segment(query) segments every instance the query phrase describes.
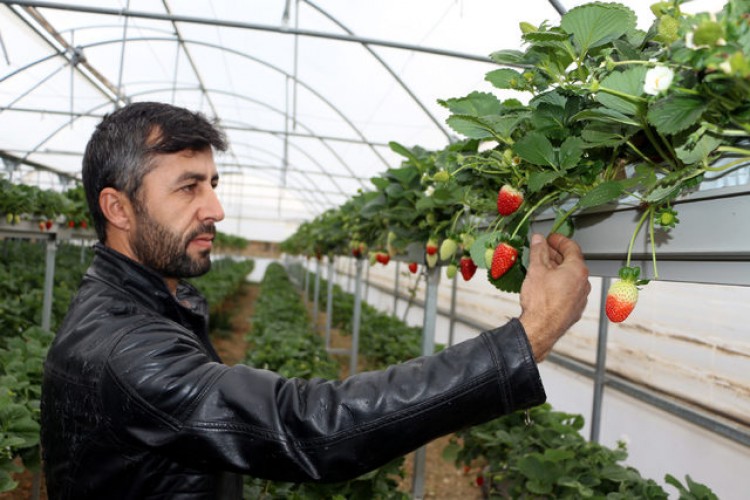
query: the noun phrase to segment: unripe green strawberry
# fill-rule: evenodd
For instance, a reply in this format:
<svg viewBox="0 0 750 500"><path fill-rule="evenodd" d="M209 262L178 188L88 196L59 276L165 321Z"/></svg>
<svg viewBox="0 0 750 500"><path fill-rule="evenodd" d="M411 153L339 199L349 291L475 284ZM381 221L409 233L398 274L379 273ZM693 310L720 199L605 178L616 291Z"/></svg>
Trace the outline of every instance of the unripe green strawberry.
<svg viewBox="0 0 750 500"><path fill-rule="evenodd" d="M448 279L452 279L456 276L458 268L456 264L454 263L450 263L446 268L446 276Z"/></svg>
<svg viewBox="0 0 750 500"><path fill-rule="evenodd" d="M485 251L485 264L487 268L491 268L494 252L494 248L487 248Z"/></svg>
<svg viewBox="0 0 750 500"><path fill-rule="evenodd" d="M638 300L638 289L634 281L630 280L620 280L611 284L606 298L605 309L607 317L613 322L618 323L624 321L630 314L633 310Z"/></svg>
<svg viewBox="0 0 750 500"><path fill-rule="evenodd" d="M434 181L443 183L448 181L450 179L450 175L447 171L443 170L440 170L433 175L433 179Z"/></svg>
<svg viewBox="0 0 750 500"><path fill-rule="evenodd" d="M475 242L475 238L473 234L469 233L462 233L461 236L462 245L465 250L469 251L471 247L474 243Z"/></svg>
<svg viewBox="0 0 750 500"><path fill-rule="evenodd" d="M437 254L438 250L438 243L436 238L432 237L430 237L426 245L426 251L427 255L433 255Z"/></svg>
<svg viewBox="0 0 750 500"><path fill-rule="evenodd" d="M497 204L497 209L499 214L505 216L512 214L520 207L524 200L524 196L522 192L507 184L502 186L498 193Z"/></svg>
<svg viewBox="0 0 750 500"><path fill-rule="evenodd" d="M441 261L446 261L451 259L455 254L457 250L457 242L451 238L446 238L442 243L440 247L439 253Z"/></svg>
<svg viewBox="0 0 750 500"><path fill-rule="evenodd" d="M426 261L428 268L432 268L436 266L438 260L438 256L437 253L429 254L429 252L426 256Z"/></svg>
<svg viewBox="0 0 750 500"><path fill-rule="evenodd" d="M500 243L496 248L493 254L491 266L491 275L493 279L497 279L504 275L516 262L518 255L518 250L512 246L506 243Z"/></svg>

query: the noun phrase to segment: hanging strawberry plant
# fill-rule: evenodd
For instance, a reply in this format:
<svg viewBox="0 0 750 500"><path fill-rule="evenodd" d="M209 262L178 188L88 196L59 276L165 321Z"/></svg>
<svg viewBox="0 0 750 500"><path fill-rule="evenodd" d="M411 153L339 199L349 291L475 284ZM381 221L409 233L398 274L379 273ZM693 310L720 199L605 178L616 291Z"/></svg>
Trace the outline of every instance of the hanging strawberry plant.
<svg viewBox="0 0 750 500"><path fill-rule="evenodd" d="M492 59L505 67L489 72L485 79L501 90L517 90L529 97L526 105L515 99L502 101L492 94L475 92L463 98L441 101L453 114L447 121L454 130L470 138L495 145L485 152L466 158L457 170L470 169L493 177L493 190L499 187L498 214L482 242L478 251L498 244L501 238L526 237L528 218L550 208L558 214L552 231L572 231L571 214L618 201L639 205L642 214L630 240L624 269L631 299L637 298L637 286L648 282L636 279L640 270L629 266L635 235L648 228L654 263L654 278L658 277L653 235L656 227L666 231L679 221L672 201L697 186L707 173L730 170L746 165L750 157L750 17L750 1L730 0L719 15L702 14L691 16L680 11L681 0L652 5L655 20L648 32L637 30L634 11L618 3L593 3L574 8L562 16L559 26L521 24L525 50L502 50L492 54ZM610 319L621 322L626 316L620 308ZM524 273L520 272L506 287L515 288Z"/></svg>
<svg viewBox="0 0 750 500"><path fill-rule="evenodd" d="M682 195L697 188L706 176L722 175L750 163L750 16L750 0L730 0L719 14L688 14L681 11L682 0L653 4L654 22L646 32L638 29L634 12L623 4L594 2L574 8L563 15L558 25L521 23L523 50L501 50L490 55L501 67L486 74L486 80L501 91L515 91L520 98L502 99L490 92L473 92L464 97L438 101L452 113L446 123L465 138L437 152L391 143L391 148L405 158L400 167L373 179L375 191L359 194L345 210L345 217L353 218L351 208L359 208L359 226L350 228L363 243L380 246L384 239L391 253L405 253L409 243L420 245L426 266L444 265L454 271L464 258L470 258L473 266L487 270L487 279L500 290L518 292L525 275L529 232L533 219L543 212L556 214L552 232L573 233L574 214L619 203L636 206L641 214L632 234L623 239L627 257L619 275L628 277L628 300L635 301L639 287L649 282L630 261L637 235L648 230L653 259L654 279L658 278L654 232L671 230L680 220L674 202ZM630 305L610 317L614 322L626 319ZM430 251L450 240L446 253Z"/></svg>

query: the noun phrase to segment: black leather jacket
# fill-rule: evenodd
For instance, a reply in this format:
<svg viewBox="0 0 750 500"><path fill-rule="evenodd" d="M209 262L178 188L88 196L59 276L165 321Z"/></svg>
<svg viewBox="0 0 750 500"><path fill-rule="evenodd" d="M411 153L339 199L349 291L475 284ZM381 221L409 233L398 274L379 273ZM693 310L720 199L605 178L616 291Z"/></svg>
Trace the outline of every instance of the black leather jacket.
<svg viewBox="0 0 750 500"><path fill-rule="evenodd" d="M287 481L340 481L359 476L442 435L545 400L545 395L522 325L516 320L432 356L420 358L381 371L362 373L341 381L286 379L270 371L222 364L207 337L206 301L189 284L180 284L177 299L170 294L160 276L110 249L97 244L95 258L49 351L45 366L42 394L42 445L48 493L51 499L190 499L241 498L241 474Z"/></svg>

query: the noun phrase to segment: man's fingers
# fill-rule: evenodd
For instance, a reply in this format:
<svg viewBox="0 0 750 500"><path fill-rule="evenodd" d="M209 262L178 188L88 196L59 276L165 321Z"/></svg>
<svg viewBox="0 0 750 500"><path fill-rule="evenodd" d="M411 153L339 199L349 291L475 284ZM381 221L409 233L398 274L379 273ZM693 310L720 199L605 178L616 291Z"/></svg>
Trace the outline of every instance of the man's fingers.
<svg viewBox="0 0 750 500"><path fill-rule="evenodd" d="M537 264L549 268L550 266L550 250L546 240L541 234L533 233L531 239L529 260L530 264Z"/></svg>
<svg viewBox="0 0 750 500"><path fill-rule="evenodd" d="M583 254L579 245L574 241L558 233L553 233L548 236L547 241L551 248L555 249L562 257L562 260L572 259L583 260Z"/></svg>

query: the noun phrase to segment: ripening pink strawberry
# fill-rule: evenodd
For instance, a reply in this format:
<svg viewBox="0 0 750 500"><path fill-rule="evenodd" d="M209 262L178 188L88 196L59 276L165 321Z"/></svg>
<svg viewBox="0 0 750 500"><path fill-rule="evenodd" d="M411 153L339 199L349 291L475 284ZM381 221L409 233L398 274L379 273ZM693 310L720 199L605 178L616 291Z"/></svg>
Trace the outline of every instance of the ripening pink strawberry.
<svg viewBox="0 0 750 500"><path fill-rule="evenodd" d="M624 321L634 309L638 299L638 289L634 281L625 279L613 283L610 287L606 299L605 308L606 314L610 321L617 323Z"/></svg>

